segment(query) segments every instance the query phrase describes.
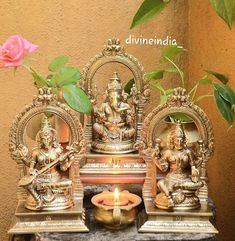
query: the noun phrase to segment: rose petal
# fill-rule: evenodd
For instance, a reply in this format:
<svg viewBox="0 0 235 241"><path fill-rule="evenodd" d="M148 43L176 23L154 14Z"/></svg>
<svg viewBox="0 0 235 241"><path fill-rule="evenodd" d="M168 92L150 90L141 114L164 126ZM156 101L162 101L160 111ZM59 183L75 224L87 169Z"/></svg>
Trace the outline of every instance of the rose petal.
<svg viewBox="0 0 235 241"><path fill-rule="evenodd" d="M0 46L0 59L2 59L3 51L3 49L1 45Z"/></svg>
<svg viewBox="0 0 235 241"><path fill-rule="evenodd" d="M10 61L17 61L23 58L24 56L24 43L22 37L18 35L14 35L7 39L7 41L3 44L3 48L7 51L3 56L3 60Z"/></svg>
<svg viewBox="0 0 235 241"><path fill-rule="evenodd" d="M3 62L0 66L1 67L16 67L21 65L22 64L22 60L26 54L27 54L34 51L38 48L38 46L30 43L30 42L19 35L14 35L10 37L9 37L1 47L0 45L0 58Z"/></svg>
<svg viewBox="0 0 235 241"><path fill-rule="evenodd" d="M21 66L22 63L21 60L20 61L10 62L4 62L0 64L0 68L9 67L16 67Z"/></svg>
<svg viewBox="0 0 235 241"><path fill-rule="evenodd" d="M24 48L26 52L26 53L30 53L36 50L39 46L37 45L35 45L29 42L28 40L24 39L23 40L24 44Z"/></svg>

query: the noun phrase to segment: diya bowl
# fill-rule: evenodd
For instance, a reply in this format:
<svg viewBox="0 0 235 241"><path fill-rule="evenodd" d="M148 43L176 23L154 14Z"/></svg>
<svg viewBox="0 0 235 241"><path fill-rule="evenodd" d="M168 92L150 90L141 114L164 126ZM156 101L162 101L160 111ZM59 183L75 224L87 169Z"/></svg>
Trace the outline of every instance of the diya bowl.
<svg viewBox="0 0 235 241"><path fill-rule="evenodd" d="M136 218L137 212L137 207L142 201L140 197L127 191L119 192L119 198L115 202L114 192L107 191L103 191L103 192L94 196L91 201L95 207L93 211L95 219L99 222L103 224L106 228L116 230L122 229L133 222Z"/></svg>

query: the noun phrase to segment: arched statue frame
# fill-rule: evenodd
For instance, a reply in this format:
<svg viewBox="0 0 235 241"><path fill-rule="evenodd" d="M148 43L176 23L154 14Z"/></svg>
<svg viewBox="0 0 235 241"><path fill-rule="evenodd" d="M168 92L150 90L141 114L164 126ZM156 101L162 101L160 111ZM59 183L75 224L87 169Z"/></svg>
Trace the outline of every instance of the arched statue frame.
<svg viewBox="0 0 235 241"><path fill-rule="evenodd" d="M113 38L114 39L109 39L107 44L104 48L101 53L98 54L93 58L90 61L84 68L82 72L81 84L83 88L88 94L91 100L96 99L96 90L93 88L95 87L93 81L95 75L100 68L105 65L112 63L118 63L123 65L132 72L137 90L138 90L138 97L137 95L138 100L136 122L136 140L140 140L140 132L142 128L143 116L143 110L146 103L148 102L150 93L147 82L144 79L144 69L140 62L133 56L124 51L124 47L120 44L120 40ZM83 121L86 128L85 134L86 136L87 144L91 143L92 139L92 118L87 118L83 115Z"/></svg>
<svg viewBox="0 0 235 241"><path fill-rule="evenodd" d="M83 187L80 178L80 161L85 150L85 146L83 129L79 119L67 105L57 101L56 97L53 95L50 88L40 88L38 91L38 96L35 97L32 104L26 106L24 110L19 113L12 125L10 132L9 148L12 159L16 161L19 171L19 179L21 179L28 174L28 167L32 154L25 140L25 134L27 126L32 119L36 116L45 113L51 113L63 120L67 125L70 132L70 136L68 146L72 146L75 151L76 151L74 160L68 171L68 177L72 182L72 194L74 205L72 208L73 210L68 209L59 211L47 211L37 212L33 211L28 218L26 214L32 212L25 209L25 203L28 196L26 189L19 186L17 191L18 205L15 214L17 217L9 231L10 234L28 233L52 231L55 232L71 231L71 226L74 232L79 231L88 231L88 230L85 224L83 212ZM71 213L68 219L63 216ZM45 222L40 222L41 218L45 218ZM57 227L53 224L57 219ZM64 218L68 220L63 223Z"/></svg>
<svg viewBox="0 0 235 241"><path fill-rule="evenodd" d="M143 195L145 206L146 216L144 222L140 221L138 225L140 232L182 232L217 233L217 231L209 221L209 217L211 216L211 212L208 207L208 190L206 168L207 161L212 157L214 149L214 137L211 123L203 110L192 102L185 89L180 87L173 90L173 94L168 98L166 103L155 108L145 119L143 124L143 128L141 132L141 142L137 145L142 157L144 158L146 165L146 175L143 187ZM157 193L157 179L158 172L154 160L154 150L155 142L157 137L155 135L159 127L160 122L170 115L179 113L189 116L195 124L199 134L199 138L204 144L203 160L200 166L200 179L204 185L199 189L198 196L201 204L201 208L195 211L175 211L171 212L158 209L153 203ZM199 223L202 217L205 222L203 225ZM177 218L182 221L182 225Z"/></svg>
<svg viewBox="0 0 235 241"><path fill-rule="evenodd" d="M208 197L208 188L206 182L207 179L206 174L206 164L208 160L212 157L214 149L214 138L212 126L207 116L203 110L192 102L187 94L185 89L179 88L174 89L173 95L169 97L166 103L157 107L152 111L149 114L144 121L143 128L141 134L141 139L144 143L146 148L151 142L154 146L155 137L155 133L160 121L164 120L167 116L180 113L189 116L196 125L200 140L202 140L206 148L206 152L204 154L205 157L201 167L201 171L202 175L201 177L205 182L205 184L201 191L202 191L201 196L200 194L201 201L207 201ZM151 197L155 195L156 191L156 184L155 180L156 174L155 170L155 178L151 172L157 168L155 167L147 161L151 166L147 165L147 172L146 177L147 183L145 182L143 190L144 195ZM151 180L151 185L149 182L148 175L153 177L154 180ZM146 191L152 189L152 192Z"/></svg>

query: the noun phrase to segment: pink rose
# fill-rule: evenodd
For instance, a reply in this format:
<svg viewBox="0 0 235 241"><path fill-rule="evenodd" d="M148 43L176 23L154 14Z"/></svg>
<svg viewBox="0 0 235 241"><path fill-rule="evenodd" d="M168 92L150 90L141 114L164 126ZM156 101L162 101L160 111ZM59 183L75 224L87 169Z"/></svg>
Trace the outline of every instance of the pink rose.
<svg viewBox="0 0 235 241"><path fill-rule="evenodd" d="M38 47L37 45L32 44L22 37L23 36L18 35L14 35L14 36L9 37L6 41L2 46L0 44L0 59L3 63L0 64L0 67L16 67L21 65L22 64L22 60L24 56L31 52L35 51Z"/></svg>

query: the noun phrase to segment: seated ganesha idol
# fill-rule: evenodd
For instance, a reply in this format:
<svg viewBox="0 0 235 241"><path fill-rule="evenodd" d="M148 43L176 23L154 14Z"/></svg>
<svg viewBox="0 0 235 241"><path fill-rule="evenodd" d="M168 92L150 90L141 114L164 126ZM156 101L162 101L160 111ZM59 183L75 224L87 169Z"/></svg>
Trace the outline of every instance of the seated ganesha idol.
<svg viewBox="0 0 235 241"><path fill-rule="evenodd" d="M19 183L20 186L26 188L30 194L26 202L26 208L33 210L58 210L65 209L71 207L73 203L71 195L71 191L72 181L66 178L62 177L58 169L65 171L69 168L72 162L74 152L76 152L72 149L64 153L62 148L58 142L55 129L51 128L50 124L46 116L42 121L41 128L37 135L36 139L38 143L38 147L34 148L32 155L32 159L30 162L29 169L28 171L29 175L24 176Z"/></svg>
<svg viewBox="0 0 235 241"><path fill-rule="evenodd" d="M200 207L200 203L199 199L196 194L196 193L203 185L202 181L200 180L199 169L202 162L202 157L200 157L200 153L197 157L194 153L186 144L186 138L185 133L183 127L179 121L170 133L168 137L169 144L167 148L160 151L160 139L157 139L155 148L156 158L155 162L158 168L163 172L168 171L168 174L161 180L159 180L157 185L160 191L157 195L155 201L155 205L159 208L165 209L184 210L188 210L195 209ZM199 144L203 141L198 141Z"/></svg>
<svg viewBox="0 0 235 241"><path fill-rule="evenodd" d="M133 151L134 138L135 132L134 126L135 120L135 108L133 104L132 108L127 102L127 98L128 94L124 93L121 86L120 79L117 73L115 72L108 85L106 92L106 99L104 103L102 103L100 107L94 107L93 139L92 146L92 150L103 153L125 153Z"/></svg>

